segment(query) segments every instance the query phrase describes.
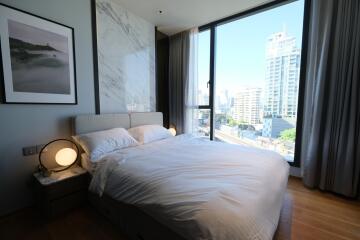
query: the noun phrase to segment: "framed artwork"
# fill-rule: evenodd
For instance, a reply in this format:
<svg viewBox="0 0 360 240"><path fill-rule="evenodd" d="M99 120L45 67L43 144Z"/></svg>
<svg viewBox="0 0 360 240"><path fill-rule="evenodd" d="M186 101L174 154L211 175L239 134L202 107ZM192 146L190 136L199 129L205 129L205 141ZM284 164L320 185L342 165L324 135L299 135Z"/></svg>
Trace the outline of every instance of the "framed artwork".
<svg viewBox="0 0 360 240"><path fill-rule="evenodd" d="M74 47L74 29L58 23L2 4L0 4L0 56L0 81L2 81L2 95L4 103L58 104L77 104L76 77Z"/></svg>

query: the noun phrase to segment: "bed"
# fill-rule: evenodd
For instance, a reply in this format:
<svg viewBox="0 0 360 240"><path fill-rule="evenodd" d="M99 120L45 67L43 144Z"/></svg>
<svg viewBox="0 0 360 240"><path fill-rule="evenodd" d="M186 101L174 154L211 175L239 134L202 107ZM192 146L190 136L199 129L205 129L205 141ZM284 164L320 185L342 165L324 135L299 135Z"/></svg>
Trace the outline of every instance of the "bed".
<svg viewBox="0 0 360 240"><path fill-rule="evenodd" d="M269 151L242 146L210 141L186 134L130 148L120 150L106 155L100 163L88 169L92 174L89 197L90 201L113 222L117 225L133 239L272 239L278 223L282 203L286 188L289 171L289 164L279 155ZM111 114L76 117L74 123L76 134L102 130L118 127L128 128L142 125L153 124L162 125L162 113L133 113L131 114Z"/></svg>

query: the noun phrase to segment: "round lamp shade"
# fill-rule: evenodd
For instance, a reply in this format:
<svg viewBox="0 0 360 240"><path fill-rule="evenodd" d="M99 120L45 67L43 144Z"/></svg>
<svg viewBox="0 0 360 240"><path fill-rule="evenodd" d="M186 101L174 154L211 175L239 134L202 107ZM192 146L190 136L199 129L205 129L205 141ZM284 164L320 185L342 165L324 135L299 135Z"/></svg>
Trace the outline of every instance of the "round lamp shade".
<svg viewBox="0 0 360 240"><path fill-rule="evenodd" d="M39 153L39 161L40 169L43 173L47 175L53 172L58 172L63 171L69 168L75 164L79 153L79 149L75 143L70 140L66 139L58 139L53 141L52 141L47 144L43 147Z"/></svg>
<svg viewBox="0 0 360 240"><path fill-rule="evenodd" d="M77 153L74 149L70 148L63 148L56 153L55 158L56 163L60 165L61 166L68 166L72 164L76 161L77 157Z"/></svg>

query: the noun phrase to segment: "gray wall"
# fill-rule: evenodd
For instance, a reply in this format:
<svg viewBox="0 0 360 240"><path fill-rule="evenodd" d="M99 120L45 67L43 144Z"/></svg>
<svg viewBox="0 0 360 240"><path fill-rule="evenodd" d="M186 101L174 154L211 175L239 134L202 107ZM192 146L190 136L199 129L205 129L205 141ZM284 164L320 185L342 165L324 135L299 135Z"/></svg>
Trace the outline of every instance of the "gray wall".
<svg viewBox="0 0 360 240"><path fill-rule="evenodd" d="M25 157L22 156L22 147L46 143L50 140L61 137L66 137L71 135L70 117L79 114L95 113L93 72L92 49L91 15L90 0L0 0L0 2L32 13L52 20L73 27L75 32L76 72L78 92L78 105L12 105L0 104L0 216L8 213L32 203L31 189L28 185L29 180L38 163L37 156Z"/></svg>

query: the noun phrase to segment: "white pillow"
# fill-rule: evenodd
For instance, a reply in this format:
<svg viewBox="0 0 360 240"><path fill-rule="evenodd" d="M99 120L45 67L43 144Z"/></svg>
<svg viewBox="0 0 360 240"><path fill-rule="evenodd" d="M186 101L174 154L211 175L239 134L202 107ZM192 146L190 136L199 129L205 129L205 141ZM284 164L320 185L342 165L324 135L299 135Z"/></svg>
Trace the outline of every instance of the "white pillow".
<svg viewBox="0 0 360 240"><path fill-rule="evenodd" d="M112 152L120 149L139 145L138 142L123 128L115 128L108 130L95 132L73 136L74 140L82 147L85 152L90 158L91 161L95 161L100 159L104 154Z"/></svg>
<svg viewBox="0 0 360 240"><path fill-rule="evenodd" d="M155 141L171 137L173 137L169 130L159 125L143 125L141 126L140 126L128 129L128 131L140 144L144 144Z"/></svg>

